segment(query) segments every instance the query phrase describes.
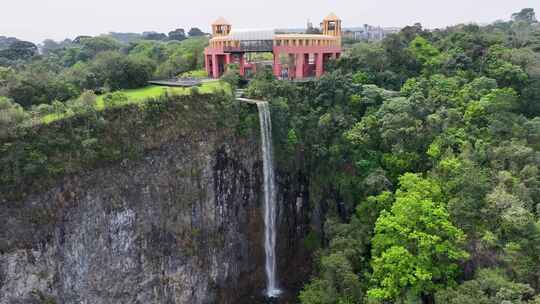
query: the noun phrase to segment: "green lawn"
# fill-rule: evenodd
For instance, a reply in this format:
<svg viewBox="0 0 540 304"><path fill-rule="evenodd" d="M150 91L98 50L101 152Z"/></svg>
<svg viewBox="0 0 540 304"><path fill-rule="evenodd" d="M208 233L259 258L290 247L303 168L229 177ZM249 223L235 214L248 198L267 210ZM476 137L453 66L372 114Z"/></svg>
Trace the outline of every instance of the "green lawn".
<svg viewBox="0 0 540 304"><path fill-rule="evenodd" d="M170 94L186 95L191 93L191 88L171 87L167 87L152 85L145 87L136 89L122 90L120 92L124 93L128 98L127 104L144 102L146 99L158 97L168 92ZM217 90L222 89L232 94L229 85L219 81L214 81L210 82L207 82L198 87L200 93L211 93ZM63 114L54 113L46 115L42 118L42 123L49 123L63 118L67 115ZM104 95L99 95L96 100L96 110L102 110L106 107L103 98Z"/></svg>
<svg viewBox="0 0 540 304"><path fill-rule="evenodd" d="M172 94L188 94L190 89L182 88L171 88L153 85L145 87L136 89L125 90L119 91L125 94L128 98L128 103L135 103L143 101L147 99L160 96L168 92ZM105 108L104 100L103 99L104 95L97 96L96 105L97 110L101 110Z"/></svg>
<svg viewBox="0 0 540 304"><path fill-rule="evenodd" d="M125 94L128 98L128 103L136 103L144 101L150 98L162 96L166 91L170 94L176 94L181 95L190 93L190 88L172 87L166 87L154 85L136 89L125 90L119 91ZM217 81L203 83L199 88L199 93L210 93L218 89L224 89L228 90L226 85L222 83ZM103 95L97 97L96 103L96 107L99 111L105 107Z"/></svg>

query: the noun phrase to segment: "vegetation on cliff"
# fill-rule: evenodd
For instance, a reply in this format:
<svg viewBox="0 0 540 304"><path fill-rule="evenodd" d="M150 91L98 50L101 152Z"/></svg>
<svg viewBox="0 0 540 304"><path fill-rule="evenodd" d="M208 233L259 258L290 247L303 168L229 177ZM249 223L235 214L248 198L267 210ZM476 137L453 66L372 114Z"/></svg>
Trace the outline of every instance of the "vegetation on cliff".
<svg viewBox="0 0 540 304"><path fill-rule="evenodd" d="M13 114L8 116L21 122L14 128L2 129L0 140L0 191L2 201L18 200L30 193L39 191L64 175L76 173L82 170L106 165L113 162L140 157L147 150L159 148L162 144L193 132L218 132L229 130L242 134L251 129L258 130L251 125L256 122L254 111L246 106L235 101L226 86L222 87L211 85L212 90L202 93L196 88L180 94L167 92L133 102L125 95L120 96L126 100L118 104L100 109L95 105L95 96L83 96L77 101L78 108L69 108L72 114L59 117L47 123L24 124L24 120L29 118L23 109L5 99L0 100L0 108ZM7 124L16 123L12 121L1 121ZM86 98L94 102L85 102ZM118 95L111 97L119 99Z"/></svg>
<svg viewBox="0 0 540 304"><path fill-rule="evenodd" d="M311 244L315 235L319 235L320 244L316 257L316 274L299 295L303 304L382 303L538 303L540 290L540 118L540 29L529 9L513 15L513 20L484 26L469 24L432 31L424 30L419 24L408 27L378 43L359 43L330 67L334 70L315 82L297 85L272 80L271 74L258 76L249 87L248 94L272 100L276 151L280 169L303 180L310 193L310 209L324 212L327 219L322 227L312 226L314 232L304 234Z"/></svg>

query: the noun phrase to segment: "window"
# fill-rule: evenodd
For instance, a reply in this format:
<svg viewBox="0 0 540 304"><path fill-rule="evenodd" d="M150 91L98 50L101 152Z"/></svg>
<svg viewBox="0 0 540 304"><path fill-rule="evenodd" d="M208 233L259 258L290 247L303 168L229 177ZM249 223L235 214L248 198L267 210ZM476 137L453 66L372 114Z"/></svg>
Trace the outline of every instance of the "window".
<svg viewBox="0 0 540 304"><path fill-rule="evenodd" d="M336 21L330 21L328 24L328 30L331 31L335 31L336 29Z"/></svg>

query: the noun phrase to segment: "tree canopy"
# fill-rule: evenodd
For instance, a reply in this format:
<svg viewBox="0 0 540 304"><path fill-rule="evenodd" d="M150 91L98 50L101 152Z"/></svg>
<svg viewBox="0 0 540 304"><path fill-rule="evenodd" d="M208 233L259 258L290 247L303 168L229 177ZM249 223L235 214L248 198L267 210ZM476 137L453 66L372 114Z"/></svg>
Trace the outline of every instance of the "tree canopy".
<svg viewBox="0 0 540 304"><path fill-rule="evenodd" d="M511 21L498 21L488 25L464 24L436 30L425 30L419 23L409 26L379 42L353 44L340 59L328 65L328 72L317 81L295 85L274 80L270 74L259 74L249 85L247 94L271 101L276 158L279 168L293 180L300 180L302 191L309 191L308 204L302 208L324 219L320 224L309 223L303 236L315 253L314 274L299 294L302 304L367 303L538 303L540 291L540 153L539 149L540 120L540 55L538 45L539 30L533 10L526 9L513 15Z"/></svg>

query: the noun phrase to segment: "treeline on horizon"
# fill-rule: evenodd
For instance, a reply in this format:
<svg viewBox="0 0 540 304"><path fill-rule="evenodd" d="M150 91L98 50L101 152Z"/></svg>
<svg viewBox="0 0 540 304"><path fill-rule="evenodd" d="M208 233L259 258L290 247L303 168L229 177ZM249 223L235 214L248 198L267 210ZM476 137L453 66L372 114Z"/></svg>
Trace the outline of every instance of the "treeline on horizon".
<svg viewBox="0 0 540 304"><path fill-rule="evenodd" d="M250 84L247 91L250 96L271 99L275 151L279 169L289 174L289 179L302 181L309 190L310 203L307 212L322 213L326 221L302 233L305 248L313 251L315 273L299 294L301 304L419 303L462 304L540 304L540 51L540 26L532 9L525 9L513 15L511 21L500 21L484 26L465 24L432 31L423 29L419 24L409 26L377 43L359 43L352 46L339 60L328 67L329 72L316 82L299 85L274 80L271 74L259 75ZM287 273L281 273L281 279L286 281Z"/></svg>
<svg viewBox="0 0 540 304"><path fill-rule="evenodd" d="M46 40L39 47L32 43L14 38L0 37L0 110L2 111L0 119L0 137L10 135L18 124L30 123L29 117L43 117L49 115L61 115L65 112L85 110L95 106L97 95L125 89L133 89L145 86L150 79L169 79L190 71L201 70L204 65L203 49L208 45L208 36L197 28L193 28L187 33L182 29L171 31L168 35L154 32L146 32L142 34L124 33L112 33L95 37L83 36L58 42ZM126 99L120 94L114 94L117 99Z"/></svg>
<svg viewBox="0 0 540 304"><path fill-rule="evenodd" d="M32 42L21 40L16 37L0 36L0 55L3 59L4 63L10 60L22 59L23 56L15 54L18 49L28 48L33 53L28 53L33 56L39 53L46 54L51 51L68 46L73 43L77 43L84 38L92 38L92 36L81 35L71 39L67 38L61 41L56 41L52 39L45 39L41 44L37 45ZM110 37L122 43L128 44L140 40L173 41L181 41L186 39L189 37L195 37L209 35L196 27L193 27L186 33L185 29L179 28L169 32L168 34L154 31L146 31L142 33L120 32L110 32L107 34L98 35L102 37ZM13 49L10 51L5 51L8 49ZM15 53L11 54L14 49Z"/></svg>
<svg viewBox="0 0 540 304"><path fill-rule="evenodd" d="M0 96L4 96L26 108L43 104L51 104L55 101L63 102L78 97L84 90L91 90L95 92L112 91L120 89L142 87L150 78L170 78L184 72L202 68L204 63L202 52L207 43L207 35L197 28L193 28L187 33L182 29L171 31L168 35L154 32L146 32L142 34L126 33L112 33L95 37L79 36L72 40L67 39L61 42L46 40L39 47L32 43L14 38L0 37Z"/></svg>

